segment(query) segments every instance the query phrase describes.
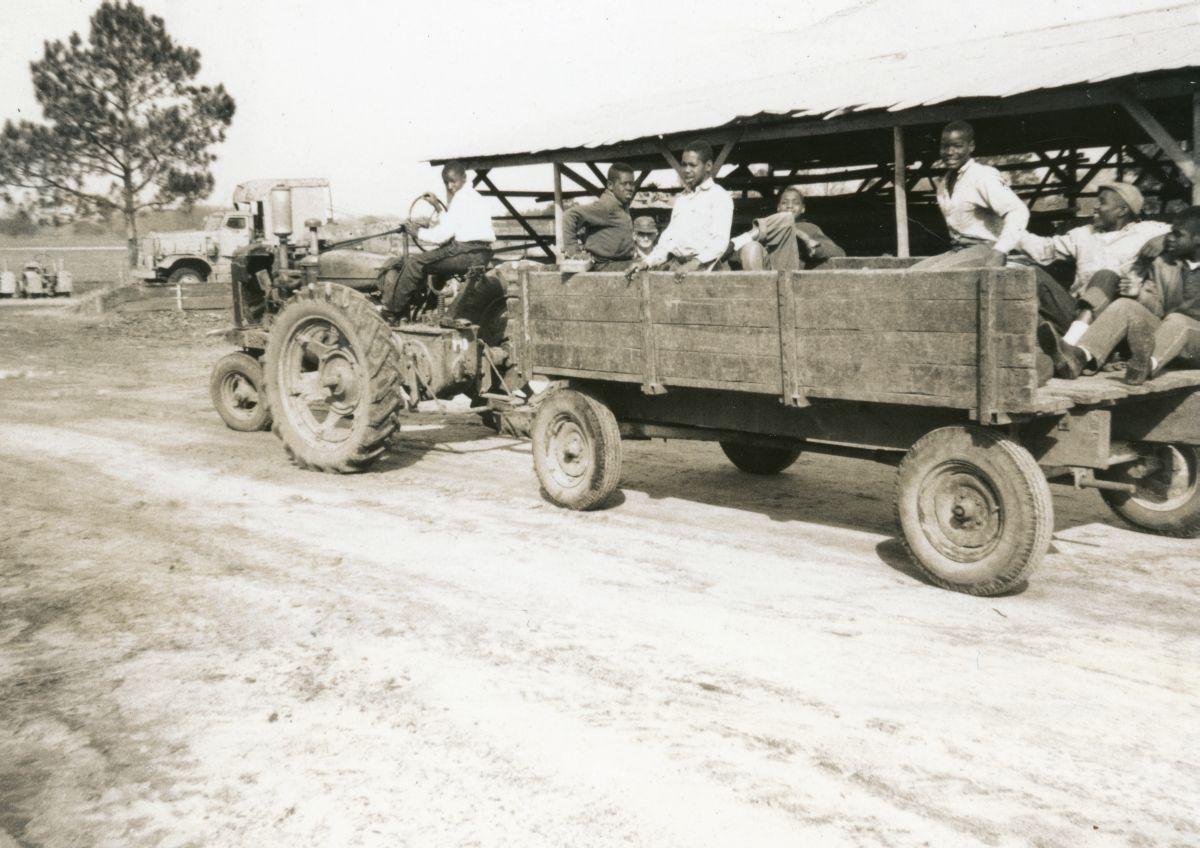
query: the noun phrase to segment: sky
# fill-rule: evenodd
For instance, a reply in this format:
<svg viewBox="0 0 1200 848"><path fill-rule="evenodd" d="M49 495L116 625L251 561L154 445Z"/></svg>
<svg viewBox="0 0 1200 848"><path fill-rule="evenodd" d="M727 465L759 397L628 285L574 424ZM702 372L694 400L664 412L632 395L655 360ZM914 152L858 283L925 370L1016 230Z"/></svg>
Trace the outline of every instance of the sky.
<svg viewBox="0 0 1200 848"><path fill-rule="evenodd" d="M662 0L607 0L602 4L533 0L377 3L363 0L144 0L143 7L164 19L173 38L201 51L201 82L225 84L238 106L226 143L216 149L214 204L227 204L234 186L243 180L268 177L328 177L336 209L343 214L400 214L419 193L440 187L437 172L421 160L474 149L471 142L502 126L506 137L520 137L521 128L570 119L594 103L624 102L633 96L650 98L732 77L889 52L1171 4L1168 0L1019 0L990 4L943 0L758 0L754 3ZM5 21L0 33L0 118L40 117L29 76L29 62L41 56L43 42L85 32L98 0L5 0ZM549 185L549 166L504 176L505 184Z"/></svg>

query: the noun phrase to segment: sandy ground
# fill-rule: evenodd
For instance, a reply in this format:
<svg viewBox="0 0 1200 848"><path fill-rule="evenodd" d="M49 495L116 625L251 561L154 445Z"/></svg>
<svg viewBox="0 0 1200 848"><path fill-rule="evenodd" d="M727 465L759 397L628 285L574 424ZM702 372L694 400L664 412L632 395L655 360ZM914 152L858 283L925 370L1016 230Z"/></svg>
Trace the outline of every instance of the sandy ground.
<svg viewBox="0 0 1200 848"><path fill-rule="evenodd" d="M976 600L925 586L905 565L892 523L893 469L848 459L808 457L777 479L753 479L734 470L712 444L628 443L619 504L590 515L561 511L540 498L526 443L491 436L467 414L406 422L401 447L369 475L336 478L292 469L273 435L229 432L209 406L206 374L225 346L202 335L224 316L78 319L51 309L0 311L0 848L20 846L996 846L1200 846L1199 545L1125 530L1094 494L1056 487L1057 528L1050 556L1024 593Z"/></svg>

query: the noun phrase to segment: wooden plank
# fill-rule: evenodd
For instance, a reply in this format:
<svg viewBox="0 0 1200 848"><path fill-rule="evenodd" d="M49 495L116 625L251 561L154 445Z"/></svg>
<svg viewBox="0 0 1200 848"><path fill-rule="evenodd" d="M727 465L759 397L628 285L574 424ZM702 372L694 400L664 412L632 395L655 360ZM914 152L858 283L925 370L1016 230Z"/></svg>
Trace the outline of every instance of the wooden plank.
<svg viewBox="0 0 1200 848"><path fill-rule="evenodd" d="M641 308L640 299L625 297L585 296L549 297L542 296L537 298L529 298L527 314L530 320L539 319L550 319L584 321L592 321L598 323L619 322L641 322Z"/></svg>
<svg viewBox="0 0 1200 848"><path fill-rule="evenodd" d="M532 373L539 377L566 377L610 380L620 382L641 382L642 378L641 374L634 374L604 371L582 368L570 368L558 366L544 366Z"/></svg>
<svg viewBox="0 0 1200 848"><path fill-rule="evenodd" d="M710 389L776 396L778 388L776 385L765 383L730 381L725 381L709 378L693 378L677 376L663 378L665 384L670 387Z"/></svg>
<svg viewBox="0 0 1200 848"><path fill-rule="evenodd" d="M798 357L819 356L844 359L848 361L861 360L868 351L886 362L968 365L976 364L978 359L978 339L975 333L908 331L887 331L869 334L857 332L807 330L796 336L795 344ZM1007 334L993 333L996 361L1001 365L1034 367L1036 360L1036 343L1031 333Z"/></svg>
<svg viewBox="0 0 1200 848"><path fill-rule="evenodd" d="M771 328L758 327L655 324L655 345L657 349L704 353L732 353L762 356L779 356L779 332Z"/></svg>
<svg viewBox="0 0 1200 848"><path fill-rule="evenodd" d="M774 272L740 272L690 273L679 276L673 273L649 272L649 279L652 299L687 299L691 300L708 299L760 299L775 305L777 301L776 286L776 276Z"/></svg>
<svg viewBox="0 0 1200 848"><path fill-rule="evenodd" d="M603 372L640 373L643 364L641 348L620 348L604 345L591 345L548 343L534 339L531 345L531 359L533 370L540 371L549 368L572 368Z"/></svg>
<svg viewBox="0 0 1200 848"><path fill-rule="evenodd" d="M624 273L608 272L592 272L566 273L554 271L532 271L529 275L529 288L531 295L536 298L545 295L566 295L571 294L640 297L640 289L636 282L627 278Z"/></svg>
<svg viewBox="0 0 1200 848"><path fill-rule="evenodd" d="M781 399L783 403L793 406L801 407L809 404L799 388L798 375L796 321L796 308L794 294L794 285L790 275L780 271L777 275L776 285L779 316L779 334L778 338L781 364Z"/></svg>
<svg viewBox="0 0 1200 848"><path fill-rule="evenodd" d="M879 362L866 360L814 359L807 361L813 386L806 391L812 396L841 397L843 391L854 390L908 393L941 397L954 401L953 405L974 408L977 404L976 366L928 364L888 364L882 367ZM1014 400L1020 400L1019 394L1031 393L1028 377L1030 369L1001 367L996 370L997 397L1002 400L1011 396Z"/></svg>
<svg viewBox="0 0 1200 848"><path fill-rule="evenodd" d="M655 340L655 329L652 317L649 274L644 270L638 274L641 293L640 310L643 328L643 375L642 392L649 395L657 395L665 393L665 389L658 377L658 365Z"/></svg>
<svg viewBox="0 0 1200 848"><path fill-rule="evenodd" d="M526 267L520 271L518 276L520 291L521 310L520 331L520 353L519 364L523 381L527 383L532 378L532 355L530 332L530 316L528 287L530 272Z"/></svg>
<svg viewBox="0 0 1200 848"><path fill-rule="evenodd" d="M557 162L553 165L554 215L554 226L555 246L554 253L557 261L561 262L565 255L564 217L565 212L564 207L562 180L562 164ZM526 222L521 221L528 231L530 227Z"/></svg>
<svg viewBox="0 0 1200 848"><path fill-rule="evenodd" d="M993 273L985 271L978 276L977 379L977 399L976 420L982 423L992 423L998 410L997 361L994 342L996 319L999 308L997 287L999 282Z"/></svg>
<svg viewBox="0 0 1200 848"><path fill-rule="evenodd" d="M184 297L178 302L184 310L211 309L232 309L232 298L228 293L220 296L196 297Z"/></svg>
<svg viewBox="0 0 1200 848"><path fill-rule="evenodd" d="M797 298L877 300L968 300L973 304L977 301L976 280L983 269L898 272L894 270L817 270L795 273ZM994 269L997 286L1003 300L1032 300L1036 298L1036 286L1032 270L1021 268Z"/></svg>
<svg viewBox="0 0 1200 848"><path fill-rule="evenodd" d="M802 336L809 331L848 331L857 330L868 334L890 331L905 332L926 332L975 333L978 319L976 300L874 300L868 306L858 299L826 298L803 300L797 316L797 332ZM1018 305L1027 305L1029 309L1010 308L1011 301L1005 301L996 316L995 331L1002 333L1032 333L1035 326L1036 301L1018 302Z"/></svg>
<svg viewBox="0 0 1200 848"><path fill-rule="evenodd" d="M669 384L677 378L686 378L697 381L713 381L758 384L773 394L777 391L781 373L778 355L768 356L757 356L734 353L702 353L667 350L656 350L657 373L661 375L662 382Z"/></svg>
<svg viewBox="0 0 1200 848"><path fill-rule="evenodd" d="M708 299L704 300L651 300L652 321L657 325L670 324L705 325L724 327L756 327L778 329L778 308L774 300L752 300L736 299L727 300Z"/></svg>
<svg viewBox="0 0 1200 848"><path fill-rule="evenodd" d="M530 322L530 333L532 338L540 343L599 346L609 344L619 347L641 348L643 343L644 329L642 323L634 322L573 321L539 318L533 318Z"/></svg>

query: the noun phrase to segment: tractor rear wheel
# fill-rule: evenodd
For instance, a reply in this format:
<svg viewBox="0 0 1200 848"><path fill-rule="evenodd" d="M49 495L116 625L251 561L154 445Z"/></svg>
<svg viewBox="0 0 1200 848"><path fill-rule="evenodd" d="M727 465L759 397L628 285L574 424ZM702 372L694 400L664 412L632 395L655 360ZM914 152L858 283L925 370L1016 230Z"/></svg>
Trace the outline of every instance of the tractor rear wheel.
<svg viewBox="0 0 1200 848"><path fill-rule="evenodd" d="M271 429L271 417L263 384L263 370L257 359L245 352L234 352L222 357L214 366L210 380L210 393L215 408L227 426L236 431L249 432Z"/></svg>
<svg viewBox="0 0 1200 848"><path fill-rule="evenodd" d="M264 377L276 435L280 437L290 457L298 466L324 472L353 473L365 470L385 451L387 441L397 427L397 412L403 404L399 350L389 328L368 298L347 287L328 283L300 289L271 326L265 359Z"/></svg>
<svg viewBox="0 0 1200 848"><path fill-rule="evenodd" d="M610 496L619 483L621 470L621 440L619 427L613 412L600 401L579 391L564 389L550 393L539 406L531 430L535 471L544 493L557 505L575 510L590 510L598 507Z"/></svg>
<svg viewBox="0 0 1200 848"><path fill-rule="evenodd" d="M1029 451L1017 442L994 431L978 426L947 426L929 432L915 443L899 466L896 508L903 541L912 559L930 581L940 587L974 595L991 596L1007 592L1029 576L1047 551L1053 529L1053 505L1046 477Z"/></svg>

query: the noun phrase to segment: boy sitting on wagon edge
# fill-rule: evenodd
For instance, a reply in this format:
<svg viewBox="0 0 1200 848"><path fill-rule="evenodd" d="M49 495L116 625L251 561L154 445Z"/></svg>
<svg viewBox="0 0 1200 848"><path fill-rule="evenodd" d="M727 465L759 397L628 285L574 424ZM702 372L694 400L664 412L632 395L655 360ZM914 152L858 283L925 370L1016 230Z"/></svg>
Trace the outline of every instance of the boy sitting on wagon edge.
<svg viewBox="0 0 1200 848"><path fill-rule="evenodd" d="M845 251L835 243L816 225L804 220L805 202L800 186L788 186L780 195L776 213L755 220L752 229L732 239L732 248L738 252L743 270L799 270L816 267L828 258L846 256Z"/></svg>
<svg viewBox="0 0 1200 848"><path fill-rule="evenodd" d="M1054 360L1056 377L1071 379L1078 377L1091 361L1101 365L1123 339L1127 339L1132 354L1126 368L1125 382L1136 386L1158 373L1173 360L1182 359L1193 365L1200 365L1200 207L1192 206L1177 215L1164 241L1165 253L1153 262L1147 279L1121 283L1121 297L1108 306L1075 344L1062 340L1045 325L1039 326L1039 341Z"/></svg>

